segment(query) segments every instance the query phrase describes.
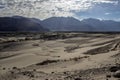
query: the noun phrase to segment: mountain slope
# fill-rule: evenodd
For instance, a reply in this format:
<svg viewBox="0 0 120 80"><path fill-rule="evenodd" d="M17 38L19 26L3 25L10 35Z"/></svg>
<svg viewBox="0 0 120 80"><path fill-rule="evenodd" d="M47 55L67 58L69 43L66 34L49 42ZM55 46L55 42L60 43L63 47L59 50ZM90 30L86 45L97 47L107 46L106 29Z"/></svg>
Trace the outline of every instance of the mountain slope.
<svg viewBox="0 0 120 80"><path fill-rule="evenodd" d="M39 22L36 20L32 18L27 18L19 16L15 16L13 17L0 17L0 31L50 31L47 29L42 27L40 23L40 20Z"/></svg>
<svg viewBox="0 0 120 80"><path fill-rule="evenodd" d="M46 19L42 21L42 25L47 28L53 31L86 31L93 32L93 31L95 32L100 31L100 32L111 31L109 32L116 31L120 31L120 22L118 22L110 20L102 20L90 18L86 19L84 19L81 21L78 20L74 18L70 17L52 17L47 19Z"/></svg>
<svg viewBox="0 0 120 80"><path fill-rule="evenodd" d="M120 31L120 22L118 22L110 20L102 20L90 18L86 19L85 19L81 21L82 23L90 25L95 28L93 29L96 31Z"/></svg>
<svg viewBox="0 0 120 80"><path fill-rule="evenodd" d="M44 26L49 29L53 31L92 31L93 29L90 25L84 24L82 23L78 20L74 18L70 17L52 17L50 18L49 18L43 21L42 24Z"/></svg>

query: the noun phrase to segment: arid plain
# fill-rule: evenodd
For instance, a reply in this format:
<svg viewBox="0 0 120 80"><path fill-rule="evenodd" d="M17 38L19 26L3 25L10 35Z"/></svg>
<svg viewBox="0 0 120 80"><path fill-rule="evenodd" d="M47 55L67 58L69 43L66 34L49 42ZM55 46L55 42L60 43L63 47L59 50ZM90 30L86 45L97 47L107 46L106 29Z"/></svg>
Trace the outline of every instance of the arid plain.
<svg viewBox="0 0 120 80"><path fill-rule="evenodd" d="M0 36L0 80L119 80L120 78L120 34L118 33L76 33L73 32L69 33L47 33L49 34L34 33L28 34L30 33L22 34L24 33L14 34L8 34L2 33Z"/></svg>

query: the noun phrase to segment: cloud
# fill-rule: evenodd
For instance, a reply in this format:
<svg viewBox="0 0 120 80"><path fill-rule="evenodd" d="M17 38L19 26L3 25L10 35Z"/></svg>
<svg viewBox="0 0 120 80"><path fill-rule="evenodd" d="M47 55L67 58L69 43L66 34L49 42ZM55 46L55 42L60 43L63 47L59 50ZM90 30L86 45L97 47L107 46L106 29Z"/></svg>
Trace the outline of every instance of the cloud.
<svg viewBox="0 0 120 80"><path fill-rule="evenodd" d="M105 3L114 4L118 4L118 1L112 0L94 0L94 2L99 3Z"/></svg>
<svg viewBox="0 0 120 80"><path fill-rule="evenodd" d="M110 15L112 13L105 13L105 15Z"/></svg>
<svg viewBox="0 0 120 80"><path fill-rule="evenodd" d="M0 14L1 12L0 16L10 16L17 15L30 17L34 17L38 18L43 19L50 17L57 16L66 16L64 17L71 16L76 16L76 12L79 12L86 11L92 8L97 4L101 4L104 3L116 5L118 4L118 1L114 0L1 0L0 5Z"/></svg>

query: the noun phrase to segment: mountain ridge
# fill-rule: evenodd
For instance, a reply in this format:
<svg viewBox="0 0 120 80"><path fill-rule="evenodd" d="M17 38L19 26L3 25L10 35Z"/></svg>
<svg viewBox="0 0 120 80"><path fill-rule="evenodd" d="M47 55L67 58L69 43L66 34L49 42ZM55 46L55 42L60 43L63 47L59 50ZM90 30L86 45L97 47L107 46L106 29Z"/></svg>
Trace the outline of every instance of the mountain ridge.
<svg viewBox="0 0 120 80"><path fill-rule="evenodd" d="M102 32L107 31L105 32L110 31L120 31L120 22L111 20L101 20L93 18L91 18L80 20L77 19L72 17L51 17L44 20L42 20L35 18L30 18L19 16L14 16L10 17L0 17L0 31L37 31L41 32L48 31L80 31L95 32L99 31Z"/></svg>

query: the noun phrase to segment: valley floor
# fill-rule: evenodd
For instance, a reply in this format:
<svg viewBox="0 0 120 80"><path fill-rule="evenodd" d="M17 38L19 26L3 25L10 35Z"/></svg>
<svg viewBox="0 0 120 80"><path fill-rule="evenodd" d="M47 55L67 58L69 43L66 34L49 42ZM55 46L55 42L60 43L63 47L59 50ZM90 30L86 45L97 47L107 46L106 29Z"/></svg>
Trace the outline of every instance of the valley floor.
<svg viewBox="0 0 120 80"><path fill-rule="evenodd" d="M111 34L113 35L100 33L98 34L89 34L89 36L81 36L69 38L52 40L44 40L40 39L34 40L21 41L9 42L4 42L4 43L1 41L7 39L2 37L1 36L0 51L0 80L119 80L120 78L120 34ZM15 36L14 39L18 39Z"/></svg>

